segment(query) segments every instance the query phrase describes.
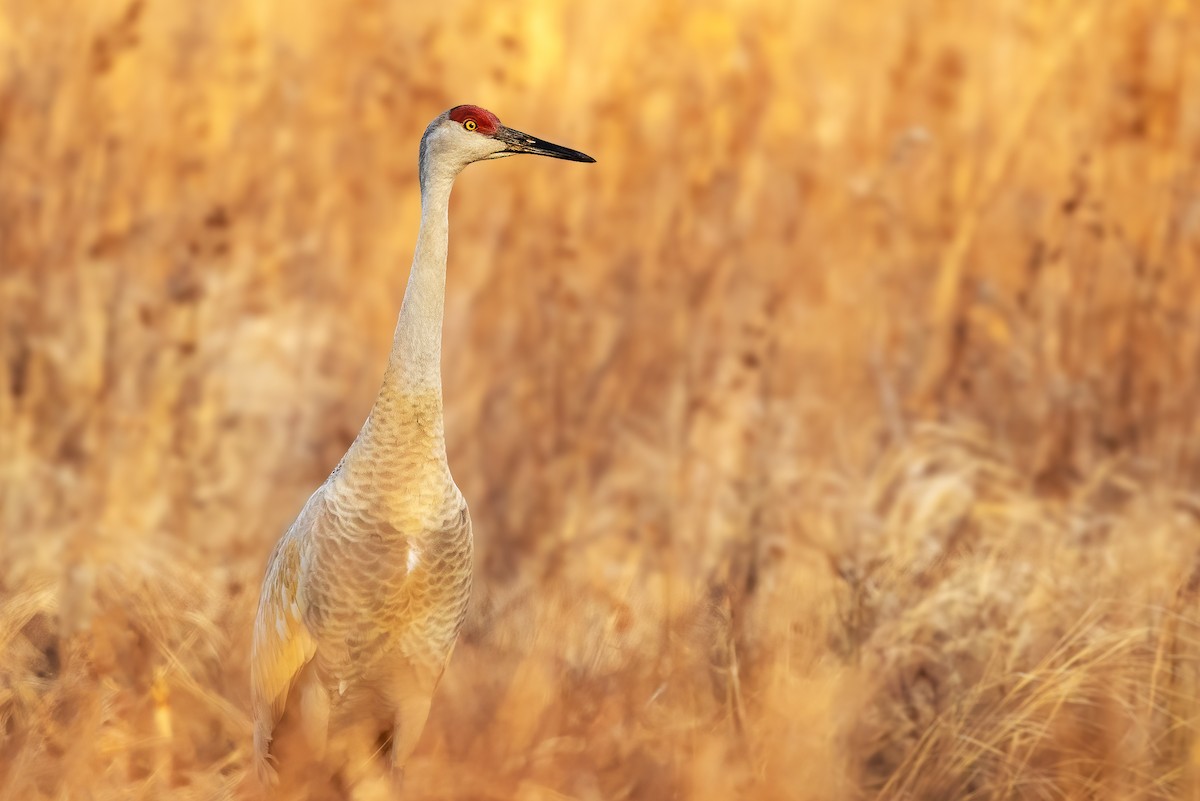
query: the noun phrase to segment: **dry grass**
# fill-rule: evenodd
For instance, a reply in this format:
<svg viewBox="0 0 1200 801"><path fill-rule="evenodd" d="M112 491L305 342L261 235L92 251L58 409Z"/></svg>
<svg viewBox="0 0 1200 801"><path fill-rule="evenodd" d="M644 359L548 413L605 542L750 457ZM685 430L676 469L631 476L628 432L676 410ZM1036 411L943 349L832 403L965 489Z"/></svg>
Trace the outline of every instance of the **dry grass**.
<svg viewBox="0 0 1200 801"><path fill-rule="evenodd" d="M1200 7L1183 0L1000 0L994 3L731 0L605 4L447 0L424 12L391 2L0 0L0 799L248 799L248 631L268 548L355 434L377 387L416 231L415 143L427 119L457 101L484 103L513 125L597 155L593 169L520 158L467 171L456 190L446 330L446 393L451 463L476 519L480 573L472 613L408 777L410 798L579 799L1200 799L1196 693L1200 683L1200 193Z"/></svg>

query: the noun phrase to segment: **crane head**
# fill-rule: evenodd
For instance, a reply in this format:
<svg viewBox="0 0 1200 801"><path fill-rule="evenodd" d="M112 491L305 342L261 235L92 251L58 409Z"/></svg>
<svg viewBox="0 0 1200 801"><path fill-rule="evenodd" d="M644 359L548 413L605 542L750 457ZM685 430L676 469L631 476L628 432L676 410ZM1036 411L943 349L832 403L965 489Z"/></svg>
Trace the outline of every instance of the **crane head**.
<svg viewBox="0 0 1200 801"><path fill-rule="evenodd" d="M525 153L581 162L595 162L593 158L581 152L546 141L505 126L492 112L475 105L459 105L440 115L428 127L422 139L420 156L422 172L443 165L456 172L472 162L505 157Z"/></svg>

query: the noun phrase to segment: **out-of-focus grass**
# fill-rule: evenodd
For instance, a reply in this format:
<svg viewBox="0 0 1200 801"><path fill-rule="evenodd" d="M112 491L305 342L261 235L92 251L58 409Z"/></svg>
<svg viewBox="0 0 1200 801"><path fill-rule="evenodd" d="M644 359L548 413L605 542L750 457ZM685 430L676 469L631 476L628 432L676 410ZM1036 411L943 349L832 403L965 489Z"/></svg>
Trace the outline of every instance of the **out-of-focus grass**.
<svg viewBox="0 0 1200 801"><path fill-rule="evenodd" d="M455 191L445 344L446 409L451 464L476 519L480 571L472 612L407 778L408 797L537 799L1200 798L1195 740L1200 576L1200 267L1200 10L1188 2L894 2L523 3L520 10L469 0L449 0L424 11L389 2L0 1L0 798L247 798L249 628L267 549L354 436L377 387L416 232L416 142L428 119L455 102L482 103L512 125L596 155L595 168L522 158L468 170Z"/></svg>

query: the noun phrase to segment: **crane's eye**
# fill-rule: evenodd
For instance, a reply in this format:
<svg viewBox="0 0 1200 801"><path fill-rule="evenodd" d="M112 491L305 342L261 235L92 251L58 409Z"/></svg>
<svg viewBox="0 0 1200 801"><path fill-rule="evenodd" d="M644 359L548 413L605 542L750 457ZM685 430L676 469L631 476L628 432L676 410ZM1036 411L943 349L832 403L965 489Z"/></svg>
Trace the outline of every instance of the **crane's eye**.
<svg viewBox="0 0 1200 801"><path fill-rule="evenodd" d="M477 124L475 120L471 119L467 119L463 124L464 128L469 131L473 131L477 129Z"/></svg>

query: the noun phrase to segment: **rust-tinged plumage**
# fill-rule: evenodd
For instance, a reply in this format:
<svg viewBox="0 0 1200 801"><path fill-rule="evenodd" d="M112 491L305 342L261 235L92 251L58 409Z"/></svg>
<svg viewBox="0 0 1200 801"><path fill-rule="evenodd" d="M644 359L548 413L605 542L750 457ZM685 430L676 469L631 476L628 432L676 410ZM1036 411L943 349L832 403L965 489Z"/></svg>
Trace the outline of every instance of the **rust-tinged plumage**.
<svg viewBox="0 0 1200 801"><path fill-rule="evenodd" d="M422 138L420 156L422 215L416 250L383 384L369 417L340 464L310 498L270 555L255 622L251 671L255 762L261 780L272 784L280 772L301 778L338 773L351 788L380 769L378 756L385 756L393 777L398 777L424 726L433 694L447 663L467 609L472 575L472 530L467 506L449 471L445 453L440 366L450 191L455 177L467 163L525 151L583 162L588 156L505 128L491 113L477 107L457 107L433 120Z"/></svg>

